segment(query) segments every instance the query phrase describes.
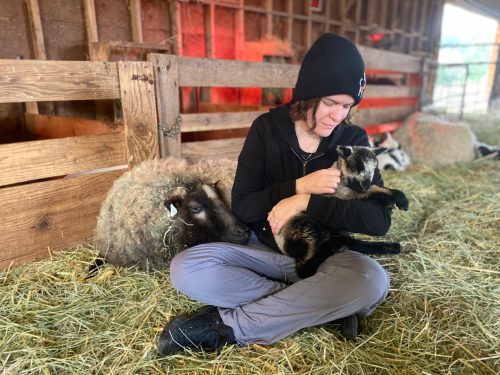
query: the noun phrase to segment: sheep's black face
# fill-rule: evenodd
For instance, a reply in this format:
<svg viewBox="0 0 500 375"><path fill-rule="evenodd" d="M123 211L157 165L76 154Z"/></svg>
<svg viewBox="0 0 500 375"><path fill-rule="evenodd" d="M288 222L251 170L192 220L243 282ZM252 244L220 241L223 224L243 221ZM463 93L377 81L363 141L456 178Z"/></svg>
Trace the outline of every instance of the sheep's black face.
<svg viewBox="0 0 500 375"><path fill-rule="evenodd" d="M239 244L244 244L248 243L250 232L246 226L239 222L222 200L220 192L216 185L196 182L176 189L171 197L164 202L172 217L176 222L177 235L176 238L182 245L182 247L190 247L202 243L224 241Z"/></svg>
<svg viewBox="0 0 500 375"><path fill-rule="evenodd" d="M358 146L337 146L338 156L338 167L341 173L343 181L346 186L359 193L366 193L370 187L378 164L376 156L369 148Z"/></svg>

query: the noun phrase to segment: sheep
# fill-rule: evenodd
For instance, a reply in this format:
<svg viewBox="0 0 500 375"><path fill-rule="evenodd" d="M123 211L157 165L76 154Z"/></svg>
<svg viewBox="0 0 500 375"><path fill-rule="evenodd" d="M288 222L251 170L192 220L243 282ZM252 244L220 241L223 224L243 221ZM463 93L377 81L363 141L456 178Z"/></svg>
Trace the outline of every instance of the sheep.
<svg viewBox="0 0 500 375"><path fill-rule="evenodd" d="M373 151L376 153L378 162L378 168L381 170L385 170L404 171L410 165L411 161L409 155L401 147L398 141L394 139L390 133L385 133L385 139L381 140L376 140L370 141Z"/></svg>
<svg viewBox="0 0 500 375"><path fill-rule="evenodd" d="M190 165L184 160L172 158L147 161L125 173L115 181L103 203L98 217L94 240L100 256L110 263L119 266L135 267L141 270L155 270L167 267L172 257L185 248L204 242L225 241L246 245L249 239L249 230L234 217L228 208L228 187L233 179L232 171L223 172L222 168L215 172L213 168L215 164L208 162ZM219 166L229 166L231 162L217 161Z"/></svg>
<svg viewBox="0 0 500 375"><path fill-rule="evenodd" d="M277 246L282 253L295 258L297 275L302 279L313 275L321 264L326 258L339 251L346 246L352 250L367 254L392 254L401 252L401 244L391 242L372 242L355 239L348 236L332 233L329 229L313 220L305 213L300 213L290 219L274 237ZM377 159L375 153L366 147L354 146L338 146L337 151L339 156L337 162L341 175L341 181L336 191L332 196L342 199L369 199L374 200L386 206L396 206L403 210L408 210L408 201L404 193L398 190L372 185L372 180L377 167Z"/></svg>

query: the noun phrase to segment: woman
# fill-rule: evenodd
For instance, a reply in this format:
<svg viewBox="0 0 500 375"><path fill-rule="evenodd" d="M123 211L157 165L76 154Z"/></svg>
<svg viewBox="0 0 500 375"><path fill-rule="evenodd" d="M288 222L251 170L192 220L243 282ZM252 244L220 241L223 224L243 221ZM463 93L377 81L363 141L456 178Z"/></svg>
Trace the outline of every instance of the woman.
<svg viewBox="0 0 500 375"><path fill-rule="evenodd" d="M344 318L349 323L356 314L368 315L385 299L389 286L389 275L377 262L367 256L348 250L333 255L322 264L315 275L301 281L296 275L293 259L276 252L272 233L278 233L288 219L302 211L333 230L379 235L385 234L391 225L390 210L370 201L345 201L321 195L334 192L340 180L340 172L331 165L337 160L336 145L369 145L366 131L349 124L347 119L351 108L360 103L365 85L364 63L355 45L346 39L333 34L323 34L313 45L306 55L301 66L292 101L257 118L252 125L239 158L232 194L232 211L255 232L247 246L219 243L203 244L179 253L171 262L171 278L173 286L193 299L209 304L188 317L175 317L166 326L159 340L158 349L160 354L167 355L187 347L194 349L218 349L226 343L251 344L271 344L301 329ZM378 172L374 182L381 185L382 181Z"/></svg>

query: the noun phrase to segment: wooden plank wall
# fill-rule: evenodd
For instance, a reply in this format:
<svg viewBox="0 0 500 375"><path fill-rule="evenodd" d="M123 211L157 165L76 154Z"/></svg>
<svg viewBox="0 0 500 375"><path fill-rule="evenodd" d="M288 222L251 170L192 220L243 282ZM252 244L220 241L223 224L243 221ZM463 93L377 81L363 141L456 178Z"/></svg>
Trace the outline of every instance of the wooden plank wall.
<svg viewBox="0 0 500 375"><path fill-rule="evenodd" d="M77 100L121 99L124 117L124 131L111 134L91 135L6 144L0 145L0 216L3 220L3 229L0 238L0 270L5 268L47 256L49 252L68 248L91 240L101 202L114 181L124 171L115 169L134 166L142 161L159 157L158 134L153 68L152 63L144 62L108 63L102 62L0 60L0 103ZM100 169L107 169L108 172L98 173ZM87 175L89 170L94 170L95 174ZM93 120L89 120L90 127Z"/></svg>
<svg viewBox="0 0 500 375"><path fill-rule="evenodd" d="M336 0L322 1L321 9L313 10L308 1L297 1L263 0L259 1L225 0L198 0L195 5L205 6L206 24L206 45L211 45L215 27L214 18L217 9L232 9L243 26L247 18L254 21L253 28L246 28L245 41L261 39L277 38L292 43L296 49L305 52L320 33L333 32L349 38L357 44L369 46L374 43L367 38L370 33L383 33L387 35L382 48L419 57L425 56L432 57L439 41L439 30L435 27L441 23L441 11L444 4L444 0ZM177 0L181 7L194 4L189 0ZM179 46L183 46L181 37ZM213 57L207 53L207 57Z"/></svg>
<svg viewBox="0 0 500 375"><path fill-rule="evenodd" d="M185 86L212 87L294 87L299 69L299 65L248 62L181 57L170 55L151 54L148 59L157 63L156 78L158 111L163 132L163 141L160 141L162 156L171 155L184 157L190 160L225 157L236 158L241 148L243 142L242 138L181 143L179 132L194 132L202 130L220 130L248 128L260 112L241 112L181 114L178 100L179 88ZM409 84L400 87L377 85L367 87L366 95L361 104L354 112L355 123L359 117L365 126L397 121L414 111L418 104L418 87L413 87ZM420 73L421 59L406 55L367 48L359 48L369 69L376 70L391 66L391 74L412 75ZM388 110L388 105L395 107Z"/></svg>

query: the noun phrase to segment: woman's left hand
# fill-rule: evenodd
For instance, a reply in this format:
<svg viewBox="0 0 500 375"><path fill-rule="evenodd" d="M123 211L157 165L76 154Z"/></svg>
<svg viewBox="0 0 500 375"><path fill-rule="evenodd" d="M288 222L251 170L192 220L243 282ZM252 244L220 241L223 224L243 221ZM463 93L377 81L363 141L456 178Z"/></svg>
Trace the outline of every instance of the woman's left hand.
<svg viewBox="0 0 500 375"><path fill-rule="evenodd" d="M284 199L274 206L272 210L269 213L267 218L273 233L275 235L279 233L286 222L299 213L306 210L310 198L310 194L298 194Z"/></svg>

